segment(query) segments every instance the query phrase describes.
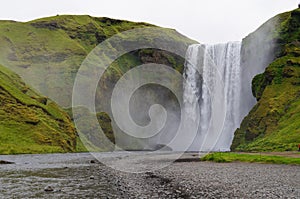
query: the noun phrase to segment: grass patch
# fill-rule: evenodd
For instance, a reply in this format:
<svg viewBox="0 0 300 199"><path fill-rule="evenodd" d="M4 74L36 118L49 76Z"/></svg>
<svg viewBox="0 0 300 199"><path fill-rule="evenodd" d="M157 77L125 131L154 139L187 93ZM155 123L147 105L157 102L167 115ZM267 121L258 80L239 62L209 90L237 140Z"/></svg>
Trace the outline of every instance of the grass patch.
<svg viewBox="0 0 300 199"><path fill-rule="evenodd" d="M258 163L280 164L291 164L300 165L300 158L296 158L279 156L269 155L253 154L249 154L229 153L222 153L218 152L216 153L211 153L201 158L201 161L211 161L221 163L239 162Z"/></svg>

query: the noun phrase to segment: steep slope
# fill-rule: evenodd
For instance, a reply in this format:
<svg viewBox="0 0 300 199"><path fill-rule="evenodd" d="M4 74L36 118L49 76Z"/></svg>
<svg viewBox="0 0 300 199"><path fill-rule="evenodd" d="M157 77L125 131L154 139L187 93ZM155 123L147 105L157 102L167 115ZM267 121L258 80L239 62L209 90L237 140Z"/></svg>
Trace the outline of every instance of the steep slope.
<svg viewBox="0 0 300 199"><path fill-rule="evenodd" d="M117 33L136 28L155 27L153 25L106 18L98 18L85 15L83 16L62 15L40 19L24 23L9 21L0 21L0 64L8 67L22 77L24 81L44 95L49 97L62 106L66 107L70 107L71 103L71 96L75 75L82 62L89 52L101 42ZM155 60L159 57L162 61L167 63L178 70L183 70L183 60L178 60L167 53L154 50L132 52L125 55L116 62L107 73L104 79L108 79L113 82L129 69L139 64ZM171 36L176 40L185 42L187 45L195 42L183 36L174 30L168 29ZM108 85L103 85L103 87L111 87Z"/></svg>
<svg viewBox="0 0 300 199"><path fill-rule="evenodd" d="M76 136L74 127L68 115L53 102L47 98L39 95L31 89L21 80L19 76L2 66L0 66L0 154L33 153L66 152L73 152L76 148Z"/></svg>
<svg viewBox="0 0 300 199"><path fill-rule="evenodd" d="M278 22L274 32L270 32L268 38L263 36L260 40L268 40L270 37L276 41L277 47L275 48L273 61L262 74L256 76L252 82L252 91L258 102L251 111L245 118L241 124L241 128L236 131L231 149L238 151L279 151L296 150L300 140L300 51L300 8L290 12L284 13L276 17Z"/></svg>
<svg viewBox="0 0 300 199"><path fill-rule="evenodd" d="M155 27L154 25L106 18L98 18L85 15L81 16L63 15L39 19L25 23L10 21L0 21L0 64L4 65L21 76L24 81L40 93L50 98L64 108L70 108L73 88L73 83L77 72L82 62L91 50L104 40L116 34L124 31L138 28ZM167 65L181 72L183 71L184 59L168 52L156 49L142 49L127 53L114 62L106 71L99 82L96 97L96 111L99 112L98 119L106 134L112 141L124 138L116 135L123 132L119 129L114 129L114 135L112 135L111 120L110 100L111 94L116 83L127 71L136 66L146 63L155 63ZM188 45L196 42L182 35L174 30L161 28L175 41L175 47L181 49L184 53ZM165 102L174 101L174 96L169 93L159 95ZM89 125L88 118L91 116L87 115L83 122L86 127L86 133L88 134L93 125ZM165 38L159 34L153 33L153 40L158 39L163 46ZM153 88L153 98L149 97L149 101L153 101L157 98L154 92L158 92L157 88ZM135 104L135 105L144 104L148 104L144 101ZM148 111L145 112L143 117L148 117ZM137 38L133 34L133 40Z"/></svg>

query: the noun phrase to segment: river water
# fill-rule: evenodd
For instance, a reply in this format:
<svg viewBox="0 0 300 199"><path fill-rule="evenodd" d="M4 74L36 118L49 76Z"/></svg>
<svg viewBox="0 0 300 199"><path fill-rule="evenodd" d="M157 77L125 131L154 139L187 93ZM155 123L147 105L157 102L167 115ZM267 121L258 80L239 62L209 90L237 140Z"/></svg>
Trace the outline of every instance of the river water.
<svg viewBox="0 0 300 199"><path fill-rule="evenodd" d="M80 153L76 154L60 154L0 156L0 160L10 161L16 164L4 164L0 165L0 198L121 198L216 198L300 198L300 167L289 165L255 164L239 163L221 163L199 162L198 154L194 153L186 153L177 161L164 168L158 170L139 173L122 172L108 167L100 162L88 153ZM174 153L159 154L151 155L143 152L139 152L129 157L127 153L121 152L117 153L102 153L97 156L110 161L106 161L107 164L113 162L116 164L131 168L126 171L138 170L143 165L154 165L166 162L174 157ZM46 186L51 186L54 190L49 192L45 191Z"/></svg>

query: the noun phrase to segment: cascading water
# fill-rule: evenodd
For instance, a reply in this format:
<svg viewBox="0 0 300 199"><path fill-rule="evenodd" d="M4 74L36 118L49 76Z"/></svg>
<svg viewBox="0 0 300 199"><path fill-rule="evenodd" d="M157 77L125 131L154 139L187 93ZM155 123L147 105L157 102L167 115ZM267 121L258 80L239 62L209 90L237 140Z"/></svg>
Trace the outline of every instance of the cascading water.
<svg viewBox="0 0 300 199"><path fill-rule="evenodd" d="M202 150L212 150L216 151L223 150L229 150L233 138L234 132L239 126L242 119L239 110L241 98L240 92L241 86L240 62L241 42L230 42L225 44L209 45L192 45L188 48L186 56L186 61L184 73L184 77L187 81L184 85L184 92L183 96L184 104L184 111L189 114L189 119L200 123L197 135L192 145L189 150L195 151ZM200 115L195 113L196 102L200 107ZM222 103L222 108L214 105ZM213 128L218 125L223 127L221 128ZM223 118L219 119L223 112Z"/></svg>

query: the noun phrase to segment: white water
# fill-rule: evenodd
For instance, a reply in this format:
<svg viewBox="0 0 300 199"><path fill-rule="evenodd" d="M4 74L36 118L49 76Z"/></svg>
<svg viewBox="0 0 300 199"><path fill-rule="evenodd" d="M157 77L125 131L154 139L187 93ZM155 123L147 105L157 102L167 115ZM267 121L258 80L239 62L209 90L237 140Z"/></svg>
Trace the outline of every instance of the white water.
<svg viewBox="0 0 300 199"><path fill-rule="evenodd" d="M240 91L241 87L240 60L241 42L230 42L225 44L209 45L192 45L187 49L184 77L186 80L184 87L184 93L183 97L184 103L184 110L189 114L189 120L198 121L200 125L198 132L193 144L189 150L195 151L202 150L212 150L217 151L222 150L230 150L230 146L234 135L234 131L238 128L242 119L239 110L241 99ZM200 104L200 113L195 113L196 102Z"/></svg>

